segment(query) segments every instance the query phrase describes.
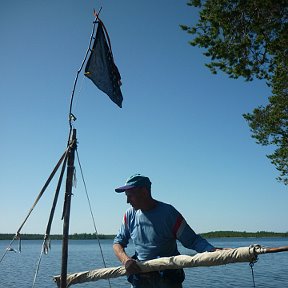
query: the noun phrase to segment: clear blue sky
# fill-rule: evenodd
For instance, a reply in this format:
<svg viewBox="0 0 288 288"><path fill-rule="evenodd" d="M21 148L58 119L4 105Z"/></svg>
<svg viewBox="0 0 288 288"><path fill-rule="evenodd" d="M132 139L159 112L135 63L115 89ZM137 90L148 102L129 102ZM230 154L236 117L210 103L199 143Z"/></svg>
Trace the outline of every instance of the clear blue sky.
<svg viewBox="0 0 288 288"><path fill-rule="evenodd" d="M186 1L161 0L157 1L55 1L3 1L0 13L1 51L0 56L1 137L0 192L0 233L16 232L54 166L65 149L69 132L68 115L70 97L75 76L87 49L93 21L93 9L103 7L101 17L109 32L115 60L122 77L123 109L119 108L88 79L81 74L75 97L73 112L77 118L78 150L99 234L116 233L127 205L125 195L113 192L116 186L124 184L127 177L138 172L151 177L154 198L173 204L184 216L197 233L220 230L257 231L288 231L287 216L288 191L284 185L276 181L277 172L265 155L272 150L256 144L242 115L261 105L265 105L270 92L264 82L256 81L248 83L242 80L233 80L222 74L212 75L204 65L208 60L202 55L203 51L188 44L189 36L179 28L179 24L191 24L197 15L186 5ZM77 164L77 187L73 192L70 233L94 232L79 169ZM22 233L44 233L56 184L56 177L23 229ZM64 193L62 189L52 233L62 233L61 215Z"/></svg>

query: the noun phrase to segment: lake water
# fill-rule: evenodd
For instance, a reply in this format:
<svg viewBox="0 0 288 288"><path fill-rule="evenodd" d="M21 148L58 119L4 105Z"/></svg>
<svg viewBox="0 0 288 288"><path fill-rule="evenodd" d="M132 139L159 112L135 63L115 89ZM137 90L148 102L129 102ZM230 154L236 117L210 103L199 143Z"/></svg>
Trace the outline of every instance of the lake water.
<svg viewBox="0 0 288 288"><path fill-rule="evenodd" d="M38 260L41 250L42 241L34 241L22 241L22 253L8 252L3 260L0 264L0 288L27 288L32 286ZM203 288L208 287L216 288L231 287L253 287L253 281L250 267L248 263L238 263L221 266L209 267L189 268L185 269L186 277L183 287L199 287ZM260 255L258 261L254 266L254 275L256 287L275 288L281 288L288 287L288 252ZM76 272L90 270L103 267L103 264L99 247L97 241L87 240L70 240L69 245L69 257L68 272ZM44 255L42 259L35 286L34 287L44 288L57 287L52 280L53 275L60 275L61 267L61 252L62 246L61 241L52 241L52 245L51 250L48 255ZM257 243L264 246L271 247L288 246L288 238L228 238L218 239L208 240L214 245L220 247L242 247ZM101 244L107 267L120 266L112 250L112 240L102 240ZM103 288L110 287L107 280L98 280L100 281L74 285L70 287L89 288L96 287ZM119 278L110 280L112 288L130 287L124 276ZM10 241L1 240L0 243L0 256L1 258ZM192 255L193 251L184 248L180 245L179 249L182 254ZM17 249L17 245L15 241L13 248ZM133 253L132 246L128 252Z"/></svg>

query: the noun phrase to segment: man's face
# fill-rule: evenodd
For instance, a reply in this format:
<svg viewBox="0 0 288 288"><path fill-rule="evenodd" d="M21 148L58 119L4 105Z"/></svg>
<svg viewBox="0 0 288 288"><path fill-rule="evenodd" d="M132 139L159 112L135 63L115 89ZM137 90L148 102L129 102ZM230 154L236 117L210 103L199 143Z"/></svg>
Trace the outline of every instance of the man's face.
<svg viewBox="0 0 288 288"><path fill-rule="evenodd" d="M125 191L125 192L127 199L127 203L128 203L136 210L141 209L141 208L145 202L145 192L143 187L136 187L138 188L133 188Z"/></svg>

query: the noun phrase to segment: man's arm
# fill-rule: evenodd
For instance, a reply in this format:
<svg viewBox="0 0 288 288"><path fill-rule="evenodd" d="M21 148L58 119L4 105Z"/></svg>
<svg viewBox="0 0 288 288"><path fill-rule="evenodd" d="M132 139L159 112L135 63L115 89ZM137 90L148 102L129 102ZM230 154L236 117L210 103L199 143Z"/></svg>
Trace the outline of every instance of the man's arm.
<svg viewBox="0 0 288 288"><path fill-rule="evenodd" d="M124 248L120 244L116 243L114 244L113 245L113 249L115 254L122 264L124 265L127 272L127 274L136 274L142 272L137 264L137 261L133 259L127 255Z"/></svg>
<svg viewBox="0 0 288 288"><path fill-rule="evenodd" d="M121 245L116 243L117 244L113 244L113 249L115 254L119 260L124 266L125 264L125 262L129 259L131 259L126 253L124 249Z"/></svg>
<svg viewBox="0 0 288 288"><path fill-rule="evenodd" d="M200 235L195 233L194 231L188 224L181 214L176 210L175 210L177 214L175 223L173 228L173 232L176 238L181 242L183 246L189 249L193 249L199 253L207 251L210 252L215 251L220 248L216 248L205 239L200 236Z"/></svg>

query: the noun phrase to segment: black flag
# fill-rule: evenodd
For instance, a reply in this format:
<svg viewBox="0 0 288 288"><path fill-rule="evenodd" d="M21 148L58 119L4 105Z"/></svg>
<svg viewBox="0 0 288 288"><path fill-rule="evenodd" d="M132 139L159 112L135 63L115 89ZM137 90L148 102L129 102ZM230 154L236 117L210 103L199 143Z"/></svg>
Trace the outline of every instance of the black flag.
<svg viewBox="0 0 288 288"><path fill-rule="evenodd" d="M122 103L123 99L120 87L121 83L121 77L117 67L114 62L113 56L108 35L102 21L99 20L96 35L91 53L86 65L85 70L85 76L92 80L95 85L101 90L109 96L112 101L122 108ZM104 35L103 27L105 30L106 36ZM106 37L107 37L109 45L107 43Z"/></svg>

